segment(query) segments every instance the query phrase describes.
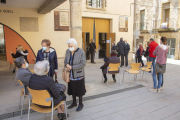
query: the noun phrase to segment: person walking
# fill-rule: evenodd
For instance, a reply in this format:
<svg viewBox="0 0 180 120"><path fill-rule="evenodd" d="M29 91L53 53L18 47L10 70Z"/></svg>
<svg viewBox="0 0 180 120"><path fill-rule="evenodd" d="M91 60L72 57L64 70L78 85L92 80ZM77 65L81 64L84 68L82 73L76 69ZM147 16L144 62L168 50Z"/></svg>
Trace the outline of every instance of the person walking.
<svg viewBox="0 0 180 120"><path fill-rule="evenodd" d="M50 47L51 43L51 41L47 39L43 39L45 40L42 40L41 45L42 45L42 49L39 50L37 54L36 60L36 64L38 61L42 61L44 60L48 61L50 65L50 69L48 75L48 76L53 77L55 73L56 75L58 71L58 65L57 56L56 52L54 48Z"/></svg>
<svg viewBox="0 0 180 120"><path fill-rule="evenodd" d="M155 68L155 64L156 56L154 55L153 54L154 51L158 45L159 44L155 42L153 38L150 39L149 50L148 49L149 53L149 61L151 62L152 60L152 64L153 72L152 73L153 81L156 81L156 75ZM150 71L149 73L151 73Z"/></svg>
<svg viewBox="0 0 180 120"><path fill-rule="evenodd" d="M139 64L141 61L142 66L140 67L144 67L144 64L142 58L142 54L144 50L143 49L142 43L139 43L139 48L137 52L138 62Z"/></svg>
<svg viewBox="0 0 180 120"><path fill-rule="evenodd" d="M123 38L120 38L120 40L117 44L117 47L118 57L121 57L121 67L124 66L124 56L126 48L125 41L124 43Z"/></svg>
<svg viewBox="0 0 180 120"><path fill-rule="evenodd" d="M91 43L89 44L90 48L89 51L91 55L91 63L95 64L94 60L95 58L95 54L96 46L94 40L95 39L91 39Z"/></svg>
<svg viewBox="0 0 180 120"><path fill-rule="evenodd" d="M125 61L126 61L125 65L127 68L128 64L128 55L130 50L130 46L127 42L127 40L124 40L126 46L125 53Z"/></svg>
<svg viewBox="0 0 180 120"><path fill-rule="evenodd" d="M70 38L67 42L69 50L68 48L66 51L64 63L65 67L70 71L70 82L68 84L68 95L72 95L73 101L73 103L67 108L70 109L77 106L76 97L77 95L79 98L79 105L77 109L76 110L77 112L82 110L84 106L82 102L83 96L86 92L85 85L85 73L84 68L86 65L86 61L85 52L81 49L77 47L77 42L74 38Z"/></svg>
<svg viewBox="0 0 180 120"><path fill-rule="evenodd" d="M149 46L150 42L148 40L146 49L145 54L144 56L146 57L147 62L149 62L149 51L148 51L150 47Z"/></svg>
<svg viewBox="0 0 180 120"><path fill-rule="evenodd" d="M167 68L165 67L166 65L167 56L169 48L166 44L166 37L162 37L161 36L160 45L156 47L157 48L153 51L153 55L157 57L156 62L156 68L158 68L159 65L159 68L164 68L162 67ZM157 73L158 81L158 87L157 85L157 81L156 76L154 82L153 80L154 84L154 88L153 89L149 89L150 91L155 92L160 92L160 88L162 84L162 79L164 71L165 73L165 68L160 74L160 71L159 73L157 69L156 70L155 72Z"/></svg>

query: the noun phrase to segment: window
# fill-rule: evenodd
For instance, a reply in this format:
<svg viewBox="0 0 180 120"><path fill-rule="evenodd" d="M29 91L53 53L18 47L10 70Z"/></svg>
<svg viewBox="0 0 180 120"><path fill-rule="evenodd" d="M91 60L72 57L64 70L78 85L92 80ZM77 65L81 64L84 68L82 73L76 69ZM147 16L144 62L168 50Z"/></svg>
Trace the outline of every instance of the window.
<svg viewBox="0 0 180 120"><path fill-rule="evenodd" d="M169 20L170 21L169 17L170 15L170 3L167 3L163 4L162 18L162 23L167 23L167 27L169 27L169 22L170 24Z"/></svg>
<svg viewBox="0 0 180 120"><path fill-rule="evenodd" d="M141 10L143 11L140 11L140 30L145 30L145 10Z"/></svg>
<svg viewBox="0 0 180 120"><path fill-rule="evenodd" d="M102 0L89 0L89 7L98 8L102 8Z"/></svg>

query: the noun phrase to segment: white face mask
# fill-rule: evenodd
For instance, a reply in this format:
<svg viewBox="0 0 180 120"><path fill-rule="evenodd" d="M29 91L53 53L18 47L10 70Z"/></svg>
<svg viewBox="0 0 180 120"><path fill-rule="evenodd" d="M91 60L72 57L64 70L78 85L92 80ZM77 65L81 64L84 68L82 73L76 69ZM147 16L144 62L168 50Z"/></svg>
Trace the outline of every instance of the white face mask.
<svg viewBox="0 0 180 120"><path fill-rule="evenodd" d="M27 62L26 63L26 68L30 67L29 66Z"/></svg>
<svg viewBox="0 0 180 120"><path fill-rule="evenodd" d="M74 47L70 47L69 49L72 53L74 51Z"/></svg>

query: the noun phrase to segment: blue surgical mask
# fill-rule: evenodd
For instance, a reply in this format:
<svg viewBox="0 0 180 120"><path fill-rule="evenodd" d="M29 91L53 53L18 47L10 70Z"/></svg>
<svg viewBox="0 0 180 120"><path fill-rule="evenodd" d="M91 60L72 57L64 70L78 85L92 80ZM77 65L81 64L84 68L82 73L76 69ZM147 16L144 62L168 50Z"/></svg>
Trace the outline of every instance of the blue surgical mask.
<svg viewBox="0 0 180 120"><path fill-rule="evenodd" d="M42 47L42 50L45 51L47 50L47 47Z"/></svg>

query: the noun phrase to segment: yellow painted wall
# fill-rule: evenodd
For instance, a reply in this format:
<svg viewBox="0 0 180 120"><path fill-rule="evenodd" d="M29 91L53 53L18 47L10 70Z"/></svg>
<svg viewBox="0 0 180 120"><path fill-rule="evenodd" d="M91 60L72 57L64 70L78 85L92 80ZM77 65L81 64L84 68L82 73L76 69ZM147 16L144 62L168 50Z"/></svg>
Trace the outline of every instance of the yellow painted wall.
<svg viewBox="0 0 180 120"><path fill-rule="evenodd" d="M14 13L8 13L0 12L0 22L8 26L14 30L22 36L28 43L32 48L34 51L36 55L39 49L41 49L41 41L46 38L51 40L52 43L51 46L56 49L58 58L59 57L64 57L67 46L66 42L69 38L70 36L70 32L68 31L54 31L54 11L49 12L51 13L45 14L38 14L37 9L16 8L14 8L0 7L1 10L5 9L12 10L13 10ZM39 32L24 32L20 31L20 17L37 17L38 19ZM56 9L66 8L67 9L69 7L67 3L65 3Z"/></svg>

